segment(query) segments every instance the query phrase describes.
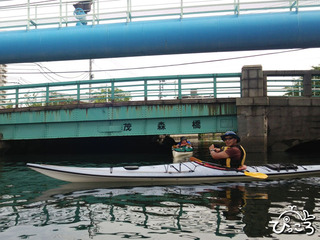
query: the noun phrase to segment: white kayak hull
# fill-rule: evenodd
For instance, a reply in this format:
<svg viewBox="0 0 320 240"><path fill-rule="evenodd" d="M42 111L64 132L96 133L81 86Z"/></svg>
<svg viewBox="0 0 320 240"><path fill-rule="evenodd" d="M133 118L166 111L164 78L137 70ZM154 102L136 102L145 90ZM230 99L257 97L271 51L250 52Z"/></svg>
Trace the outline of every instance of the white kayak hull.
<svg viewBox="0 0 320 240"><path fill-rule="evenodd" d="M184 152L180 152L173 150L172 149L172 154L174 158L184 158L191 157L193 155L193 151Z"/></svg>
<svg viewBox="0 0 320 240"><path fill-rule="evenodd" d="M134 183L148 185L179 184L198 184L220 182L230 182L251 181L262 180L257 178L245 175L243 171L230 170L229 171L210 168L201 165L194 162L186 162L180 163L134 167L118 167L96 168L71 167L28 163L27 166L38 172L53 178L69 182L94 182L117 183L130 183L131 185ZM247 172L256 172L269 175L268 176L267 180L281 179L298 178L305 177L320 176L320 165L310 165L306 166L297 166L297 169L279 170L272 170L265 166L247 167Z"/></svg>

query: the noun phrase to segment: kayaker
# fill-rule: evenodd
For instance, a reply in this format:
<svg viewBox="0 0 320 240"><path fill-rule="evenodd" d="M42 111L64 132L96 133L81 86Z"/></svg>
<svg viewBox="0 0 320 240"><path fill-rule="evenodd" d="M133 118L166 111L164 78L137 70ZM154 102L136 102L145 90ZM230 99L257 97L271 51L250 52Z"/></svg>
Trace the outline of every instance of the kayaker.
<svg viewBox="0 0 320 240"><path fill-rule="evenodd" d="M180 139L180 142L176 145L178 148L185 147L192 147L192 145L190 141L188 141L187 137L182 136Z"/></svg>
<svg viewBox="0 0 320 240"><path fill-rule="evenodd" d="M217 148L212 144L209 148L211 157L215 160L215 162L221 165L226 167L237 168L245 168L244 163L246 155L246 153L244 149L240 144L239 146L240 138L235 132L231 131L227 131L224 135L221 136L221 138L225 143L227 145L221 148Z"/></svg>

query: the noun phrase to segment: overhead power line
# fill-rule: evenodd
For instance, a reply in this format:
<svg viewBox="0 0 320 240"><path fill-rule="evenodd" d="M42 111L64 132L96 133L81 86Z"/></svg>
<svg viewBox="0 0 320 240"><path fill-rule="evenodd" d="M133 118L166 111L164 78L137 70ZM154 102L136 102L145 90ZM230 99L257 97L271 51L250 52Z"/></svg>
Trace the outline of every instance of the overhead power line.
<svg viewBox="0 0 320 240"><path fill-rule="evenodd" d="M92 70L92 72L101 72L122 71L134 70L149 69L154 68L173 67L197 64L210 63L217 62L234 60L248 58L264 56L271 55L286 53L297 51L305 50L305 48L299 48L301 49L296 49L286 50L278 52L265 53L259 54L250 55L235 57L226 58L210 60L201 61L187 62L174 64L158 65L140 67L124 68L108 69ZM65 74L84 73L88 73L91 71L87 70L78 70L74 71L59 71L55 72L51 71L33 72L9 72L6 74Z"/></svg>
<svg viewBox="0 0 320 240"><path fill-rule="evenodd" d="M29 66L32 64L37 66L40 69L35 69L33 66L33 69L17 68L9 68L9 71L13 71L11 70L17 71L17 69L21 75L22 74L27 74L24 72L20 72L21 71L30 71L30 73L34 73L34 71L38 71L35 73L40 74L41 74L50 81L52 82L56 82L60 80L55 79L51 76L49 76L53 74L57 77L62 78L73 79L77 79L81 78L86 79L86 78L89 74L85 72L80 73L75 76L64 76L56 73L48 68L48 67L42 65L44 64L40 63L30 63Z"/></svg>

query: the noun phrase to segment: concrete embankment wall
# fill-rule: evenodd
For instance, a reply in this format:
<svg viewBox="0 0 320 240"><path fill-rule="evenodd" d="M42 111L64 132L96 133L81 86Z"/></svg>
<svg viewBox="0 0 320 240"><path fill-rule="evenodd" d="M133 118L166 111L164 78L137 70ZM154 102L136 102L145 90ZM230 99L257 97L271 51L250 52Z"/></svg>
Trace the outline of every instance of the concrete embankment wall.
<svg viewBox="0 0 320 240"><path fill-rule="evenodd" d="M302 143L310 141L315 141L320 139L320 98L297 98L275 97L258 97L254 98L241 98L237 99L238 125L239 133L242 138L242 142L249 151L285 151Z"/></svg>
<svg viewBox="0 0 320 240"><path fill-rule="evenodd" d="M268 129L268 148L274 151L282 151L295 146L304 142L319 140L320 138L320 98L298 98L275 99L269 98L269 106L267 107Z"/></svg>
<svg viewBox="0 0 320 240"><path fill-rule="evenodd" d="M285 151L302 143L320 140L320 97L267 97L266 86L266 76L263 72L261 66L244 66L242 73L242 98L237 98L237 110L238 132L242 139L242 143L248 151L254 152L277 151ZM306 75L309 73L306 70Z"/></svg>

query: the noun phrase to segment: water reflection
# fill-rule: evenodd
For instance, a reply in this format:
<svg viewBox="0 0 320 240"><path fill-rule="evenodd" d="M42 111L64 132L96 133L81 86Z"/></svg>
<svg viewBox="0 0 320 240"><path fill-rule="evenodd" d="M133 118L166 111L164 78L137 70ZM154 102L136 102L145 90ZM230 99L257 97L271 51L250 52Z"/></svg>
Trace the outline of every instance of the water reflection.
<svg viewBox="0 0 320 240"><path fill-rule="evenodd" d="M201 185L189 186L139 187L125 188L118 186L107 188L101 185L66 184L54 189L47 190L40 196L27 203L19 202L12 204L2 202L0 222L0 232L4 232L9 229L25 225L34 227L29 234L41 235L36 228L51 226L64 226L68 228L72 227L76 231L86 232L87 236L92 238L100 235L119 236L126 238L143 238L166 233L179 234L183 233L196 237L198 233L232 238L244 234L249 237L265 237L273 235L269 222L273 216L277 216L287 205L295 203L317 216L317 225L320 219L319 208L319 195L306 198L302 201L295 187L296 183L284 181L280 182L229 184ZM113 231L108 223L114 223L131 224L129 228L148 229L142 236L137 236L141 231L126 232L123 228L121 232ZM309 185L310 190L319 190L319 186L315 188ZM283 197L277 198L279 190Z"/></svg>
<svg viewBox="0 0 320 240"><path fill-rule="evenodd" d="M153 159L152 165L159 162L170 162L171 158L161 155L133 155L113 155L101 156L61 156L57 157L53 156L37 156L27 159L20 157L0 160L0 239L62 239L66 240L77 239L121 239L125 238L178 239L240 239L272 237L278 239L296 239L307 236L303 233L293 235L287 234L277 235L273 233L270 221L278 218L281 212L290 205L296 205L300 210L304 209L316 217L312 225L318 230L313 236L308 236L308 239L318 239L320 227L320 178L308 178L296 180L202 185L180 186L130 186L74 183L66 184L39 174L25 167L26 161L68 165L89 166L123 164L148 164L148 160ZM276 158L280 157L284 161L291 161L297 163L307 162L315 163L313 158L309 158L289 155L277 154L267 162L279 162ZM256 155L250 161L266 161L263 157ZM197 157L204 159L201 155L206 153L197 152Z"/></svg>

